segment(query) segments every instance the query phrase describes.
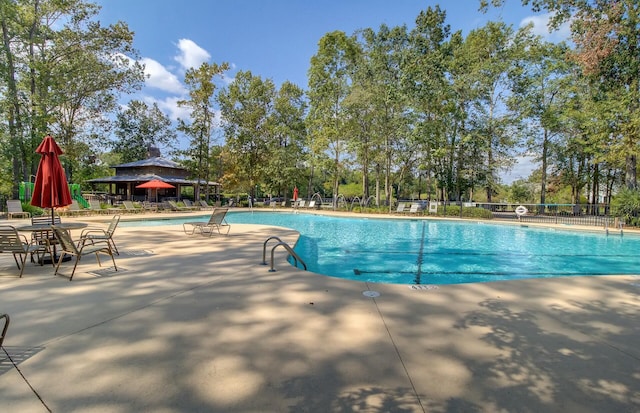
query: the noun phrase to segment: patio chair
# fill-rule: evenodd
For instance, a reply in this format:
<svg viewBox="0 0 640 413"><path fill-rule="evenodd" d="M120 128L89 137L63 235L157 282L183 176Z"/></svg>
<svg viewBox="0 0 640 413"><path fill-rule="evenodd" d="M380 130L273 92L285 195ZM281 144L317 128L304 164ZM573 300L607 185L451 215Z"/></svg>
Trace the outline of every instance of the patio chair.
<svg viewBox="0 0 640 413"><path fill-rule="evenodd" d="M210 237L212 234L214 229L218 231L219 234L222 234L221 230L222 226L227 228L225 235L228 235L231 226L226 222L225 218L228 208L214 208L214 209L208 222L187 222L183 224L183 229L186 234L192 235L197 231L203 234L208 232ZM191 232L188 231L189 225L191 228Z"/></svg>
<svg viewBox="0 0 640 413"><path fill-rule="evenodd" d="M185 207L190 208L194 210L200 210L200 206L195 204L189 199L184 199L182 200L185 206Z"/></svg>
<svg viewBox="0 0 640 413"><path fill-rule="evenodd" d="M89 200L89 206L88 211L94 212L99 214L106 213L107 211L102 209L100 201L96 199L92 200Z"/></svg>
<svg viewBox="0 0 640 413"><path fill-rule="evenodd" d="M212 210L214 207L210 205L204 200L199 200L199 203L201 207L201 209Z"/></svg>
<svg viewBox="0 0 640 413"><path fill-rule="evenodd" d="M117 271L117 268L110 243L106 240L80 239L77 243L72 240L68 230L53 225L52 229L56 237L59 241L61 248L60 256L55 270L54 275L57 275L65 254L71 255L76 257L73 269L68 279L71 281L79 262L84 255L95 254L99 266L101 266L99 255L101 253L111 256L115 271Z"/></svg>
<svg viewBox="0 0 640 413"><path fill-rule="evenodd" d="M428 210L429 214L437 214L438 210L438 202L432 201L429 202Z"/></svg>
<svg viewBox="0 0 640 413"><path fill-rule="evenodd" d="M86 211L82 209L81 208L77 200L72 200L72 202L69 206L69 207L64 213L71 216L76 215L81 215L86 214Z"/></svg>
<svg viewBox="0 0 640 413"><path fill-rule="evenodd" d="M19 277L22 277L26 262L27 256L31 255L31 259L33 262L33 255L38 253L38 261L42 267L44 261L43 258L47 250L45 246L40 244L29 243L24 235L19 234L15 227L8 225L2 225L0 228L0 253L12 253L17 266L20 271ZM19 255L20 260L17 259Z"/></svg>
<svg viewBox="0 0 640 413"><path fill-rule="evenodd" d="M140 208L135 207L135 206L132 201L124 200L122 203L124 207L125 211L134 213L138 213L142 212L142 209Z"/></svg>
<svg viewBox="0 0 640 413"><path fill-rule="evenodd" d="M29 212L23 211L22 204L20 200L6 200L7 208L7 219L11 219L15 216L22 218L28 218L32 216Z"/></svg>
<svg viewBox="0 0 640 413"><path fill-rule="evenodd" d="M57 246L59 243L50 228L52 224L52 218L50 214L30 218L33 226L38 225L43 226L43 230L33 231L31 233L31 243L42 246L46 249L50 256L53 265L55 262L55 255L54 246ZM53 224L61 224L61 219L59 215L55 215L53 218Z"/></svg>
<svg viewBox="0 0 640 413"><path fill-rule="evenodd" d="M412 203L410 207L409 212L411 214L415 214L419 212L420 208L420 204L418 203Z"/></svg>
<svg viewBox="0 0 640 413"><path fill-rule="evenodd" d="M87 227L81 232L80 239L99 240L106 240L110 244L112 249L116 255L119 255L119 252L115 243L113 239L113 235L117 227L121 217L120 215L114 215L107 229L100 228L94 227Z"/></svg>
<svg viewBox="0 0 640 413"><path fill-rule="evenodd" d="M172 210L177 211L194 211L195 209L196 208L190 207L182 207L178 205L176 201L167 201L170 206Z"/></svg>
<svg viewBox="0 0 640 413"><path fill-rule="evenodd" d="M315 208L315 204L316 202L315 200L311 200L311 202L310 200L307 206L307 208L311 209Z"/></svg>
<svg viewBox="0 0 640 413"><path fill-rule="evenodd" d="M398 213L404 213L405 211L405 203L403 202L399 202L397 208L395 212Z"/></svg>

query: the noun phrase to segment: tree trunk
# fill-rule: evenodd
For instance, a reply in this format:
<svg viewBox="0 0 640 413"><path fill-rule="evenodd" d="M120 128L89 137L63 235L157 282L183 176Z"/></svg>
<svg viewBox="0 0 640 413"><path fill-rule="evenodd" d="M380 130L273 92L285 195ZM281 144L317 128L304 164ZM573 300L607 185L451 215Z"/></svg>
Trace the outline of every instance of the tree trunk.
<svg viewBox="0 0 640 413"><path fill-rule="evenodd" d="M633 190L637 189L637 176L636 172L637 162L637 158L635 154L631 154L626 156L626 169L625 180L627 188Z"/></svg>

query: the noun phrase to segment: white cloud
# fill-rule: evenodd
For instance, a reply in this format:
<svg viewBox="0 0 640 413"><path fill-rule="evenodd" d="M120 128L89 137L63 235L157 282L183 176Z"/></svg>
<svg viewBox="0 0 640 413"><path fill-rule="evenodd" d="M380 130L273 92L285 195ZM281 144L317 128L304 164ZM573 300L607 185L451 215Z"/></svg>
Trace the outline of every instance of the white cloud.
<svg viewBox="0 0 640 413"><path fill-rule="evenodd" d="M571 32L570 31L570 22L566 22L561 25L558 30L551 32L548 26L549 21L552 17L552 13L546 13L544 14L529 16L521 20L519 27L523 27L531 23L533 26L532 34L538 35L549 41L558 41L569 40Z"/></svg>
<svg viewBox="0 0 640 413"><path fill-rule="evenodd" d="M180 52L174 58L185 71L191 68L198 68L203 62L207 62L212 56L204 49L191 40L187 39L179 39L177 46Z"/></svg>
<svg viewBox="0 0 640 413"><path fill-rule="evenodd" d="M147 86L171 93L184 94L186 91L184 87L177 77L158 62L149 58L143 58L141 62L145 65L145 72L148 77L146 81Z"/></svg>

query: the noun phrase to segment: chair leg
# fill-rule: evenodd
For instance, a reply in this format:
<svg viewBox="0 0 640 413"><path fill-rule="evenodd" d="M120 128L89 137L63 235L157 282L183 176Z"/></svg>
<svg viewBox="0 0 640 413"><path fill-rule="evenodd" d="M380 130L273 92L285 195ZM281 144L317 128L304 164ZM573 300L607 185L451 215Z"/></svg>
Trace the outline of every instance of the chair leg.
<svg viewBox="0 0 640 413"><path fill-rule="evenodd" d="M109 241L112 247L112 250L115 251L116 255L119 255L119 252L116 245L114 240L110 237L108 241Z"/></svg>
<svg viewBox="0 0 640 413"><path fill-rule="evenodd" d="M71 281L75 272L77 266L81 258L81 255L77 255L76 258L72 272L70 276L69 281Z"/></svg>
<svg viewBox="0 0 640 413"><path fill-rule="evenodd" d="M23 273L26 265L26 261L28 254L29 253L25 253L23 254L19 253L17 254L21 257L20 258L21 265L17 265L20 270L19 278L22 278ZM15 258L17 263L17 258L15 253L14 256L14 260Z"/></svg>

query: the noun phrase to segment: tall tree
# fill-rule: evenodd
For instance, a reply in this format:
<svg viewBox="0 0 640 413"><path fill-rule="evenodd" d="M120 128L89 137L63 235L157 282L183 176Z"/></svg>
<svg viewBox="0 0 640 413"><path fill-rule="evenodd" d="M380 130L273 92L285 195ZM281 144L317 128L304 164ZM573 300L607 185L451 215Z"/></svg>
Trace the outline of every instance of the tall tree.
<svg viewBox="0 0 640 413"><path fill-rule="evenodd" d="M625 181L627 188L637 189L637 159L640 148L640 2L633 0L602 1L598 0L522 0L523 4L532 6L534 11L547 10L552 16L550 23L551 28L557 29L563 23L570 22L572 40L576 46L573 56L582 67L584 75L590 78L593 83L603 89L610 96L615 96L615 101L624 103L617 112L618 122L612 122L609 126L611 149L625 160ZM492 5L503 5L504 0L491 0ZM481 7L487 7L489 0L480 0Z"/></svg>
<svg viewBox="0 0 640 413"><path fill-rule="evenodd" d="M170 151L174 149L177 138L170 119L161 111L156 103L150 107L144 102L132 100L126 108L117 114L115 130L114 134L118 139L112 142L113 151L121 156L121 162L126 163L146 158L150 146Z"/></svg>
<svg viewBox="0 0 640 413"><path fill-rule="evenodd" d="M352 80L353 63L356 59L358 49L355 39L340 31L335 31L324 35L320 40L317 53L312 57L308 76L309 80L308 94L310 109L307 117L309 134L309 144L313 162L324 158L324 154L329 154L330 158L323 166L331 175L331 185L335 208L339 191L340 176L344 167L344 158L346 150L346 140L348 123L345 113L344 101L349 93Z"/></svg>
<svg viewBox="0 0 640 413"><path fill-rule="evenodd" d="M223 127L226 139L225 150L226 165L224 179L226 184L240 188L254 195L255 185L263 180L265 168L268 162L271 151L270 143L273 132L270 118L272 113L276 90L274 83L271 79L264 80L258 76L254 76L250 71L241 71L236 74L235 80L218 94L218 100L220 107Z"/></svg>
<svg viewBox="0 0 640 413"><path fill-rule="evenodd" d="M105 113L115 109L116 96L139 86L143 80L142 66L131 62L138 54L132 46L133 35L122 22L105 28L93 19L99 11L99 5L81 0L31 0L17 1L1 0L0 5L0 22L3 37L2 60L5 64L0 66L0 84L7 92L1 100L3 119L8 125L8 139L13 168L14 192L20 179L27 179L37 166L37 157L33 155L34 148L46 133L54 133L67 153L74 158L81 156L76 149L90 147L86 145L76 145L80 139L89 139L83 132L92 130Z"/></svg>
<svg viewBox="0 0 640 413"><path fill-rule="evenodd" d="M187 165L191 170L192 177L196 178L199 182L205 182L205 199L209 200L209 184L212 160L211 142L216 120L214 109L216 84L214 82L214 77L223 74L229 67L228 63L216 64L202 63L199 68L190 68L185 75L185 83L189 92L189 100L178 100L178 106L188 108L190 112L190 123L182 119L178 120L178 130L184 132L190 139L190 144L186 152L190 160ZM194 197L200 199L200 185L195 185Z"/></svg>
<svg viewBox="0 0 640 413"><path fill-rule="evenodd" d="M553 143L561 137L564 130L561 119L570 95L569 85L573 78L571 74L571 66L566 58L568 51L566 44L557 44L545 42L540 37L522 36L519 41L517 46L519 50L510 74L512 85L512 94L509 99L508 104L512 112L516 115L520 122L520 129L526 137L526 147L541 162L540 203L546 204L547 184L552 148L559 146Z"/></svg>

